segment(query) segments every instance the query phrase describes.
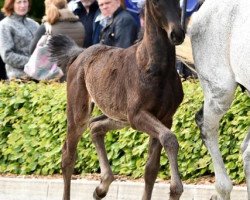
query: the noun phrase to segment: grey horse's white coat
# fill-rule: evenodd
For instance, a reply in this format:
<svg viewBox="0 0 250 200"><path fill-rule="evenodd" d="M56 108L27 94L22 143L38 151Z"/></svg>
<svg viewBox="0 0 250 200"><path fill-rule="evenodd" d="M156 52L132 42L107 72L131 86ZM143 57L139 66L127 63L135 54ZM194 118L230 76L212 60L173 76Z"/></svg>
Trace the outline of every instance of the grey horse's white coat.
<svg viewBox="0 0 250 200"><path fill-rule="evenodd" d="M192 23L188 31L190 35L195 65L197 70L198 76L204 92L204 104L202 108L196 115L196 120L201 130L202 137L212 157L216 179L215 185L218 193L218 197L214 196L211 199L229 200L232 187L232 183L226 172L218 144L218 133L219 121L229 108L233 100L236 87L240 84L245 88L249 95L250 89L250 0L206 0L197 13L192 16ZM248 191L248 200L250 199L250 131L244 140L241 149L242 151Z"/></svg>

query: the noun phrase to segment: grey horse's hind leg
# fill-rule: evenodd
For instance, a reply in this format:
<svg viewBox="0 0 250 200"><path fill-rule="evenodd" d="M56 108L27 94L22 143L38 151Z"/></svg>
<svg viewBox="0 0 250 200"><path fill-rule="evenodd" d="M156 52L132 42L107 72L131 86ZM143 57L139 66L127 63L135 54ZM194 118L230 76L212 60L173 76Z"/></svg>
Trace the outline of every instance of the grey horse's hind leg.
<svg viewBox="0 0 250 200"><path fill-rule="evenodd" d="M149 153L148 151L149 156L146 165L144 178L145 180L145 185L143 195L143 200L150 200L152 195L152 191L154 186L155 180L156 180L160 165L160 158L162 147L158 139L151 137L150 136L149 149Z"/></svg>
<svg viewBox="0 0 250 200"><path fill-rule="evenodd" d="M250 200L250 129L242 144L241 149L243 157L244 166L244 170L246 178L247 188L248 196L248 200Z"/></svg>
<svg viewBox="0 0 250 200"><path fill-rule="evenodd" d="M101 199L105 197L108 191L110 185L114 179L114 177L110 166L109 163L106 151L104 142L104 138L107 132L108 131L122 128L126 126L126 124L112 120L104 115L100 116L102 117L98 117L92 120L91 124L90 122L90 127L92 135L92 139L94 144L96 148L99 159L101 171L101 183L96 188L93 195L94 199L97 200Z"/></svg>

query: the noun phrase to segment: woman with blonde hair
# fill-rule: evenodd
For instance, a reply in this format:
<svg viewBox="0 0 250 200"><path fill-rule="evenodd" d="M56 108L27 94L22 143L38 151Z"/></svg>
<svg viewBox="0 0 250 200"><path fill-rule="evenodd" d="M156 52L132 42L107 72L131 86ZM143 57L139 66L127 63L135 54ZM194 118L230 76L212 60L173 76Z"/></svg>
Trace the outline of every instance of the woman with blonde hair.
<svg viewBox="0 0 250 200"><path fill-rule="evenodd" d="M45 0L45 16L44 16L42 21L43 23L36 32L35 37L31 43L30 48L30 55L33 52L39 39L46 33L46 29L44 23L51 25L51 35L62 34L64 34L72 38L78 45L82 47L85 35L85 30L81 22L80 22L78 17L73 14L73 12L68 9L66 0ZM61 80L61 81L65 81L66 79L66 69L62 69L65 75Z"/></svg>
<svg viewBox="0 0 250 200"><path fill-rule="evenodd" d="M29 58L29 48L30 42L33 38L36 31L39 26L39 24L33 20L27 17L27 14L30 9L31 5L31 0L5 0L3 8L1 10L6 17L0 22L0 51L1 57L4 61L8 79L23 79L27 77L26 73L24 71L24 65L28 62Z"/></svg>

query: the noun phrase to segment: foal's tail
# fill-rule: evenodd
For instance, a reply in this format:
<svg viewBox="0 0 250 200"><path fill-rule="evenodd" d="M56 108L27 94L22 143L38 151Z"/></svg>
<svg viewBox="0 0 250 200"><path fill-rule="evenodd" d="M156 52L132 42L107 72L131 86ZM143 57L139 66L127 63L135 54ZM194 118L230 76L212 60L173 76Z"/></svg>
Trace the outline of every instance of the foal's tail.
<svg viewBox="0 0 250 200"><path fill-rule="evenodd" d="M52 62L56 62L58 66L62 69L65 74L67 73L67 67L71 64L72 64L79 54L83 52L84 49L80 47L76 44L74 40L69 37L65 35L58 34L51 37L48 44L50 54L50 58Z"/></svg>

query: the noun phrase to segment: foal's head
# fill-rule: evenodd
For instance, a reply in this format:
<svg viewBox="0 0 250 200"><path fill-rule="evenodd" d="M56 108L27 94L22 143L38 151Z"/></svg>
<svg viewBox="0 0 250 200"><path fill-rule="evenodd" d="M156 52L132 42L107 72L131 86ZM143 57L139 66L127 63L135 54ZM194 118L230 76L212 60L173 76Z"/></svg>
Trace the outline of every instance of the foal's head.
<svg viewBox="0 0 250 200"><path fill-rule="evenodd" d="M149 0L145 3L149 5L146 6L148 10L147 10L153 18L153 19L158 26L167 32L168 37L170 41L173 45L178 45L182 43L185 37L185 33L181 26L180 19L180 12L179 1L177 0Z"/></svg>

